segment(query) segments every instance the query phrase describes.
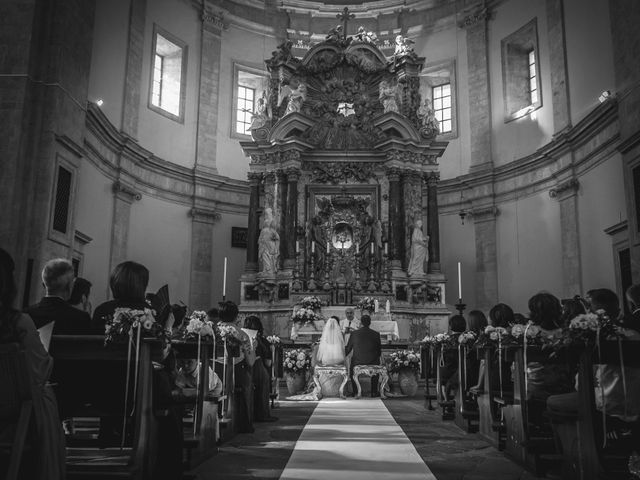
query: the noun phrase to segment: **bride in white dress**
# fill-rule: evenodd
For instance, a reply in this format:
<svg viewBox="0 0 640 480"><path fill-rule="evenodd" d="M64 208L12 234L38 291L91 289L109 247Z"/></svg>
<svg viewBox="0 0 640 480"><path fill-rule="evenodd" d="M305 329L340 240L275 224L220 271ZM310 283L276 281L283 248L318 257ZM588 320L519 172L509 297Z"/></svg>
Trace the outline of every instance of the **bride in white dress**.
<svg viewBox="0 0 640 480"><path fill-rule="evenodd" d="M319 345L312 347L312 356L311 363L312 367L311 376L305 393L288 397L287 400L305 400L318 401L319 397L316 391L313 379L313 369L317 366L333 366L344 365L345 361L344 346L344 338L337 317L330 317L324 325Z"/></svg>

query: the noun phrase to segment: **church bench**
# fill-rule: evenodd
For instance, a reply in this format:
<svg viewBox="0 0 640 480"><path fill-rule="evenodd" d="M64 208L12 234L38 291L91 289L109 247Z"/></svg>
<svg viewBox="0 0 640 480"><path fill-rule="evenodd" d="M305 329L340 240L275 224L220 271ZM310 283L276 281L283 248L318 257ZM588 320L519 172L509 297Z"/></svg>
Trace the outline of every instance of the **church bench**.
<svg viewBox="0 0 640 480"><path fill-rule="evenodd" d="M130 478L138 480L151 479L153 468L157 459L158 437L158 422L154 414L152 393L153 379L152 352L159 348L156 342L143 340L140 346L137 367L134 354L128 362L126 348L104 348L104 336L82 336L54 335L50 350L55 362L51 381L57 383L56 388L62 418L82 418L79 425L97 426L98 421L88 422L87 417L109 418L120 427L126 417L128 433L125 437L124 449L117 446L101 448L97 435L82 430L78 435L67 434L67 478ZM129 389L126 411L124 405L127 374L129 367ZM132 384L137 377L137 385Z"/></svg>
<svg viewBox="0 0 640 480"><path fill-rule="evenodd" d="M627 464L631 450L629 446L608 440L605 448L602 412L596 410L594 382L594 364L620 365L620 349L625 367L640 368L639 341L622 341L620 345L615 341L602 341L599 348L586 348L579 353L578 368L577 414L561 416L550 413L554 430L561 443L563 467L563 479L575 480L625 480L630 478ZM607 416L607 425L612 425L612 418Z"/></svg>
<svg viewBox="0 0 640 480"><path fill-rule="evenodd" d="M216 360L214 370L222 382L223 387L221 396L217 397L218 413L218 427L219 431L218 444L231 440L237 433L236 422L235 420L236 410L235 406L239 388L235 384L235 379L233 359L240 356L239 348L230 348L223 342L216 343Z"/></svg>
<svg viewBox="0 0 640 480"><path fill-rule="evenodd" d="M478 405L479 413L478 433L493 446L500 450L504 449L505 433L501 405L493 399L498 398L506 398L506 394L510 392L495 390L494 386L499 378L499 373L496 368L492 365L492 361L497 354L496 350L491 347L484 347L480 349L480 355L484 360L484 373L482 381L482 390L476 393L476 397Z"/></svg>
<svg viewBox="0 0 640 480"><path fill-rule="evenodd" d="M478 432L479 414L476 398L470 398L469 391L469 387L474 384L477 379L477 363L473 357L477 353L474 351L470 352L465 346L461 345L458 348L458 363L459 367L457 372L459 383L459 387L456 392L456 403L454 423L464 431L468 433Z"/></svg>
<svg viewBox="0 0 640 480"><path fill-rule="evenodd" d="M421 364L421 377L425 382L425 392L424 394L426 407L430 410L434 409L432 401L437 399L436 395L431 392L431 388L435 388L434 382L435 378L435 360L433 347L430 345L421 344L420 348Z"/></svg>
<svg viewBox="0 0 640 480"><path fill-rule="evenodd" d="M442 374L443 365L441 365L443 355L448 352L454 352L455 349L451 347L445 347L442 345L436 345L431 348L434 348L434 357L436 364L436 397L439 408L440 407L442 420L455 420L455 406L456 404L455 399L446 399L443 393L444 381Z"/></svg>

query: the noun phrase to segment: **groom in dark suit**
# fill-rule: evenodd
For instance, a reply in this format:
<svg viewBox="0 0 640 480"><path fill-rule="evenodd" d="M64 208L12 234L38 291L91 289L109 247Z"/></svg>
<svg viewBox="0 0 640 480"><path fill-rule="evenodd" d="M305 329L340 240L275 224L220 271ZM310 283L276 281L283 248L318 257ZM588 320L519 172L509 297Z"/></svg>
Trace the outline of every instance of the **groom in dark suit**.
<svg viewBox="0 0 640 480"><path fill-rule="evenodd" d="M357 365L379 365L381 354L381 338L378 332L370 328L371 322L370 316L365 314L361 318L361 328L352 332L345 348L345 356L353 351L350 374L353 375L353 367ZM371 391L375 393L377 381L372 378L371 385ZM354 394L356 393L355 383L352 378L352 383Z"/></svg>

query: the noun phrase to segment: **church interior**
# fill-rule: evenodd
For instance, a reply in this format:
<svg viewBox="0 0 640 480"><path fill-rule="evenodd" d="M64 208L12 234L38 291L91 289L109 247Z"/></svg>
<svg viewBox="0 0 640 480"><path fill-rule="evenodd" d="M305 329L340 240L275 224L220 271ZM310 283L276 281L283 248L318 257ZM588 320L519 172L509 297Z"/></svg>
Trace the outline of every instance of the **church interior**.
<svg viewBox="0 0 640 480"><path fill-rule="evenodd" d="M633 342L640 341L640 61L640 3L632 0L11 0L0 3L0 123L0 206L0 479L301 479L386 478L507 480L540 478L590 480L640 478L640 367Z"/></svg>

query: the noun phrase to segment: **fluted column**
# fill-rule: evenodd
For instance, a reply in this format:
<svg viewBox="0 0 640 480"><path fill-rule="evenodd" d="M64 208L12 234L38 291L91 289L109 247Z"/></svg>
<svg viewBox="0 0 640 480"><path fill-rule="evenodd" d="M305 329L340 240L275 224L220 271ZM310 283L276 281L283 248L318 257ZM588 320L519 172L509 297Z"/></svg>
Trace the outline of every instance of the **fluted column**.
<svg viewBox="0 0 640 480"><path fill-rule="evenodd" d="M247 252L245 272L258 272L258 246L259 224L259 211L260 183L262 175L258 173L250 172L248 176L250 188L250 193L247 236Z"/></svg>
<svg viewBox="0 0 640 480"><path fill-rule="evenodd" d="M295 265L295 252L296 230L297 209L298 199L298 181L300 175L298 169L287 169L287 196L285 222L285 255L284 268L293 268Z"/></svg>
<svg viewBox="0 0 640 480"><path fill-rule="evenodd" d="M401 170L393 168L388 170L387 174L389 182L389 252L392 267L398 268L402 268L403 260L405 255L404 220L404 210L402 200Z"/></svg>
<svg viewBox="0 0 640 480"><path fill-rule="evenodd" d="M428 203L427 208L428 219L427 220L427 232L429 236L429 250L428 273L441 273L440 260L439 227L439 220L437 194L438 175L435 171L426 176L426 180L428 189L427 198Z"/></svg>

